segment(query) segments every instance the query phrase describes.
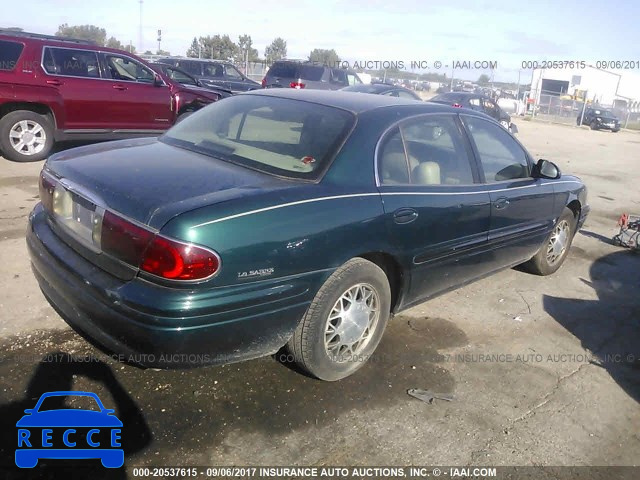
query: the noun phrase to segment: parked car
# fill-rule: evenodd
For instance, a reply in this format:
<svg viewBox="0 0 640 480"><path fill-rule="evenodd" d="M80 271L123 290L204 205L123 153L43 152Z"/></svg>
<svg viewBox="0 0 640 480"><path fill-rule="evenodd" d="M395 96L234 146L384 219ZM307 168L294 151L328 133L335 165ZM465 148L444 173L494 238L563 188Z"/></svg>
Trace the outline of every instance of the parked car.
<svg viewBox="0 0 640 480"><path fill-rule="evenodd" d="M474 93L464 92L457 92L444 93L436 96L427 101L449 105L459 108L466 108L477 111L483 112L496 120L506 129L513 133L517 133L517 126L511 122L511 116L497 105L493 100L486 96Z"/></svg>
<svg viewBox="0 0 640 480"><path fill-rule="evenodd" d="M184 86L204 88L205 89L219 94L221 98L225 98L234 94L230 91L221 87L206 85L186 72L176 67L160 63L151 63L150 65L153 70L169 78L169 80Z"/></svg>
<svg viewBox="0 0 640 480"><path fill-rule="evenodd" d="M493 120L480 113L432 103L347 92L268 89L233 96L198 111L157 139L139 139L82 147L55 154L46 162L40 177L41 200L29 217L27 241L34 273L45 296L68 323L107 350L134 355L139 363L162 368L237 361L272 354L285 345L301 368L322 380L336 380L354 373L376 349L391 315L487 274L519 264L542 276L556 272L566 258L574 235L589 213L585 185L576 177L562 174L550 160L535 160L517 140Z"/></svg>
<svg viewBox="0 0 640 480"><path fill-rule="evenodd" d="M105 140L141 136L156 136L164 132L184 114L221 98L220 94L203 89L185 86L169 80L133 54L96 45L90 42L22 32L0 31L0 149L4 157L16 161L34 161L46 158L56 142L64 140Z"/></svg>
<svg viewBox="0 0 640 480"><path fill-rule="evenodd" d="M263 79L262 86L266 88L281 88L308 89L337 90L346 87L363 83L354 70L347 69L335 68L315 62L304 62L298 61L284 60L274 62Z"/></svg>
<svg viewBox="0 0 640 480"><path fill-rule="evenodd" d="M586 107L584 113L584 117L582 117L582 111L578 112L577 121L577 125L589 125L592 130L607 129L615 133L619 131L621 127L619 119L609 110L596 106L594 107Z"/></svg>
<svg viewBox="0 0 640 480"><path fill-rule="evenodd" d="M373 83L371 84L360 84L342 88L341 91L357 92L364 93L384 95L394 97L410 99L422 101L421 97L413 91L403 87L400 87L384 83Z"/></svg>
<svg viewBox="0 0 640 480"><path fill-rule="evenodd" d="M260 83L250 79L243 74L232 63L219 60L168 57L159 59L156 62L170 65L182 69L196 78L205 86L210 86L223 88L231 91L235 93L253 90L262 88Z"/></svg>

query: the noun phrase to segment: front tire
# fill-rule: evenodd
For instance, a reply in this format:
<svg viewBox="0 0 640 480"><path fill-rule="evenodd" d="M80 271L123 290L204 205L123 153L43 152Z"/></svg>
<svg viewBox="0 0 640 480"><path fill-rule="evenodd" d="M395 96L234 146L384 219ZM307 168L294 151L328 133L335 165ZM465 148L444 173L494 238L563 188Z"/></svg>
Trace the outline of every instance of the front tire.
<svg viewBox="0 0 640 480"><path fill-rule="evenodd" d="M53 147L54 141L53 135L54 129L50 117L26 110L19 110L8 113L0 119L0 148L5 158L18 162L40 161L48 157Z"/></svg>
<svg viewBox="0 0 640 480"><path fill-rule="evenodd" d="M361 367L375 350L381 339L390 315L391 296L389 282L383 270L373 263L361 258L353 258L336 270L327 280L319 290L287 346L295 361L300 368L319 379L329 381L339 380L352 374Z"/></svg>
<svg viewBox="0 0 640 480"><path fill-rule="evenodd" d="M577 222L576 217L570 209L565 207L563 212L553 229L536 255L523 265L525 269L532 273L543 276L550 275L556 272L563 264L568 254L575 233Z"/></svg>
<svg viewBox="0 0 640 480"><path fill-rule="evenodd" d="M595 120L591 122L590 126L591 130L597 130L598 128L597 123Z"/></svg>

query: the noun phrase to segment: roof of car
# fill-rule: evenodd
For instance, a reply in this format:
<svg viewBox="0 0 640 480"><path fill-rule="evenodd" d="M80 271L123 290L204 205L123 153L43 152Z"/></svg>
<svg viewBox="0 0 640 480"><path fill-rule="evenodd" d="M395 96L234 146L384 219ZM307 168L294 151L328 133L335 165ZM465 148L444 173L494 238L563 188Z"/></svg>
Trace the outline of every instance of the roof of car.
<svg viewBox="0 0 640 480"><path fill-rule="evenodd" d="M168 60L173 61L190 61L206 63L224 63L228 64L232 62L230 62L225 60L215 59L191 58L193 57L164 57L155 61L159 63L163 63Z"/></svg>
<svg viewBox="0 0 640 480"><path fill-rule="evenodd" d="M408 89L391 84L383 83L376 83L372 82L371 84L362 84L354 85L347 87L347 91L360 92L375 93L379 93L386 92L392 90L408 90Z"/></svg>
<svg viewBox="0 0 640 480"><path fill-rule="evenodd" d="M350 111L358 114L381 107L408 106L422 108L427 112L450 112L459 110L452 107L434 103L418 102L412 99L406 99L381 95L369 95L358 92L322 90L302 90L283 88L253 90L239 95L261 95L300 100L325 105Z"/></svg>

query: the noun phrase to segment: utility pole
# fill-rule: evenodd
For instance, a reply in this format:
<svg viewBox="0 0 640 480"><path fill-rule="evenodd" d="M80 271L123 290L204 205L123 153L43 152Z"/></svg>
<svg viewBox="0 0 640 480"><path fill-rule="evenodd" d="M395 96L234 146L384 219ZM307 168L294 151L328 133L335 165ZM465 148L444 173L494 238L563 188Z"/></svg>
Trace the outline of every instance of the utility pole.
<svg viewBox="0 0 640 480"><path fill-rule="evenodd" d="M142 53L144 52L143 43L143 0L139 0L139 6L140 4L139 11L139 52Z"/></svg>
<svg viewBox="0 0 640 480"><path fill-rule="evenodd" d="M161 48L161 37L162 33L160 29L158 29L157 34L158 34L157 38L158 44L158 54L160 54Z"/></svg>

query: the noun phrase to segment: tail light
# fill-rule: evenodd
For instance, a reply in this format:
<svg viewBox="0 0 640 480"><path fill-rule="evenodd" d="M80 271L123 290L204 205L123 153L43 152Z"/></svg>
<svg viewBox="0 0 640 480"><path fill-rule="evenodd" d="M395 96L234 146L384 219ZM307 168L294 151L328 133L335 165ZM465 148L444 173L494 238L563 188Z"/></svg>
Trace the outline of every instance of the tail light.
<svg viewBox="0 0 640 480"><path fill-rule="evenodd" d="M131 222L107 210L103 216L101 236L101 247L103 251L131 265L139 267L141 270L165 279L187 281L202 280L213 276L220 269L220 260L217 254L210 250L190 244L184 243L161 236Z"/></svg>
<svg viewBox="0 0 640 480"><path fill-rule="evenodd" d="M261 82L262 87L266 87L267 81L266 82L266 77L264 77Z"/></svg>
<svg viewBox="0 0 640 480"><path fill-rule="evenodd" d="M75 231L76 237L80 232L83 240L97 251L101 251L143 271L165 279L184 281L195 281L210 278L219 271L221 263L219 256L209 249L161 236L110 211L97 208L94 214L94 220L86 232ZM46 210L56 217L60 224L70 227L62 210L73 208L70 192L66 191L54 178L42 172L39 181L39 193L42 204Z"/></svg>
<svg viewBox="0 0 640 480"><path fill-rule="evenodd" d="M301 89L305 88L305 84L299 81L295 82L291 82L290 84L290 87L296 89Z"/></svg>
<svg viewBox="0 0 640 480"><path fill-rule="evenodd" d="M454 103L452 106L455 108L462 108L462 105L458 103Z"/></svg>
<svg viewBox="0 0 640 480"><path fill-rule="evenodd" d="M40 200L44 208L49 211L53 211L53 202L55 187L55 181L50 177L42 171L40 175L39 182L39 194Z"/></svg>

